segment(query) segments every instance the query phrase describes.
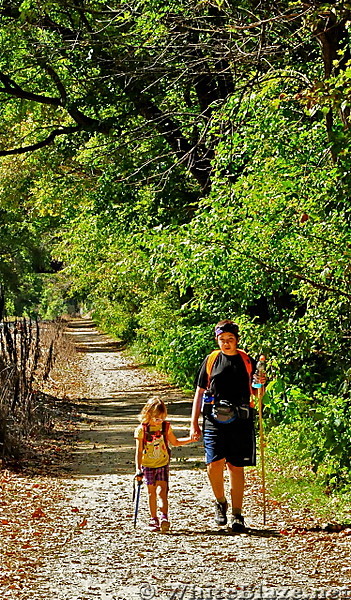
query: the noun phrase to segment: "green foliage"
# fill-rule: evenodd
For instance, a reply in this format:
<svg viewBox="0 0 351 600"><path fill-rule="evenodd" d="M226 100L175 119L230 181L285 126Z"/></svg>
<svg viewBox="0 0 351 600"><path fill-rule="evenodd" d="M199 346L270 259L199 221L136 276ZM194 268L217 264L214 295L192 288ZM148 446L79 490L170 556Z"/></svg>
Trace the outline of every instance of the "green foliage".
<svg viewBox="0 0 351 600"><path fill-rule="evenodd" d="M310 470L318 475L318 480L328 488L342 488L351 484L351 431L350 424L351 402L347 397L335 397L317 390L310 397L297 388L284 385L280 379L268 384L264 403L267 423L271 430L269 437L272 452L285 452L284 440L289 439L287 443L291 445L291 452L295 452L294 463L305 464ZM278 447L276 440L280 440Z"/></svg>
<svg viewBox="0 0 351 600"><path fill-rule="evenodd" d="M312 464L315 470L320 469L330 486L340 486L351 483L351 431L350 426L351 406L350 401L343 398L326 397L322 397L317 407L312 410L310 418L312 423L313 431L317 433L314 447L311 454L312 460Z"/></svg>
<svg viewBox="0 0 351 600"><path fill-rule="evenodd" d="M266 473L270 494L285 504L289 502L291 507L309 511L316 516L324 519L328 522L349 523L351 518L350 509L350 487L342 489L342 493L338 490L329 486L322 471L316 474L311 465L311 452L313 444L308 435L308 430L305 431L306 439L304 443L300 443L301 433L300 428L301 422L286 426L273 428L267 436L266 457Z"/></svg>
<svg viewBox="0 0 351 600"><path fill-rule="evenodd" d="M130 342L134 339L137 323L129 302L120 298L115 302L107 301L103 297L102 299L96 298L94 302L91 314L93 319L100 324L101 328L108 333L119 339Z"/></svg>
<svg viewBox="0 0 351 600"><path fill-rule="evenodd" d="M265 408L273 437L286 430L303 448L309 478L317 475L326 483L339 486L348 481L350 446L347 406L350 392L351 287L350 132L349 110L350 82L348 8L344 3L311 3L308 8L301 2L272 4L177 1L114 1L107 6L99 1L78 6L61 1L39 3L25 0L17 9L6 1L1 9L1 154L34 143L35 153L3 157L0 169L0 214L3 235L0 244L0 279L12 310L49 318L84 305L104 329L129 342L181 385L191 386L204 356L214 347L213 326L219 319L231 317L240 323L241 345L255 357L263 351L267 356L269 381ZM327 17L336 25L329 31L341 33L329 54L338 57L327 78L324 57L316 40ZM57 133L53 144L38 147L53 130ZM292 20L286 18L291 10L298 11Z"/></svg>
<svg viewBox="0 0 351 600"><path fill-rule="evenodd" d="M144 302L138 317L139 327L135 346L154 364L165 372L169 374L175 383L193 388L195 379L195 375L204 357L212 348L210 341L211 330L206 331L201 324L191 327L180 315L172 304L168 294L163 294L152 300Z"/></svg>

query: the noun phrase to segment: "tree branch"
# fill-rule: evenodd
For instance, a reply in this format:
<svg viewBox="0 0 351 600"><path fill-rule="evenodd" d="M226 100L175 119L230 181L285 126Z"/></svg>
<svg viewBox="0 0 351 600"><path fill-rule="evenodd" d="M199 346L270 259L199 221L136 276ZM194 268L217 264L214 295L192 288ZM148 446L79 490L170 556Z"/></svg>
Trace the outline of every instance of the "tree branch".
<svg viewBox="0 0 351 600"><path fill-rule="evenodd" d="M95 119L86 115L81 111L72 105L66 105L67 101L67 95L66 90L59 77L53 68L42 61L39 61L40 66L45 69L51 78L55 83L60 93L61 98L49 97L39 94L28 92L22 88L13 80L5 74L0 72L0 80L3 84L5 88L0 88L0 92L5 93L14 97L24 99L43 104L53 105L53 106L65 108L73 120L78 124L80 129L91 130L108 135L112 126L111 122L106 122ZM56 133L53 133L54 137L58 134L56 129ZM28 145L28 151L33 148Z"/></svg>
<svg viewBox="0 0 351 600"><path fill-rule="evenodd" d="M62 135L74 133L80 131L82 128L79 126L73 126L54 130L48 137L41 141L24 147L7 150L0 150L0 156L17 155L26 153L32 151L36 150L49 145L54 141L57 136Z"/></svg>
<svg viewBox="0 0 351 600"><path fill-rule="evenodd" d="M339 296L344 296L351 300L351 293L341 290L332 286L325 285L314 281L308 277L302 274L293 271L289 269L280 269L267 264L259 258L245 252L241 251L236 248L231 249L238 254L242 255L263 267L268 272L288 275L291 278L299 280L308 283L313 287L317 289L330 292Z"/></svg>
<svg viewBox="0 0 351 600"><path fill-rule="evenodd" d="M0 92L8 94L14 97L28 100L40 103L45 104L56 106L61 106L61 99L59 98L45 96L40 94L36 94L32 92L29 92L20 87L17 83L4 73L0 72L0 80L4 86L3 88L0 88Z"/></svg>
<svg viewBox="0 0 351 600"><path fill-rule="evenodd" d="M55 84L60 94L61 98L61 103L63 107L66 103L67 99L67 93L65 88L59 76L56 72L51 65L49 65L44 61L40 59L38 59L38 64L44 68Z"/></svg>
<svg viewBox="0 0 351 600"><path fill-rule="evenodd" d="M211 167L211 161L213 157L213 150L209 148L205 149L204 153L200 155L197 145L191 144L183 134L178 123L160 110L151 99L144 95L134 86L130 85L124 90L136 108L139 114L145 118L165 139L175 154L179 162L184 164L197 180L205 192L209 191Z"/></svg>

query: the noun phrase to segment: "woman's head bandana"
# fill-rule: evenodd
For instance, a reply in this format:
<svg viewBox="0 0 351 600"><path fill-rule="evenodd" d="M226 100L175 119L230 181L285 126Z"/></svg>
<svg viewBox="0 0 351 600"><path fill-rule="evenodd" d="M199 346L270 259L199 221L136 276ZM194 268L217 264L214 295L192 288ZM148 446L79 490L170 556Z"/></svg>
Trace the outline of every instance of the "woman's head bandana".
<svg viewBox="0 0 351 600"><path fill-rule="evenodd" d="M216 327L215 330L215 336L217 337L223 333L227 332L232 333L236 336L240 335L239 334L239 326L235 323L226 323L224 324Z"/></svg>

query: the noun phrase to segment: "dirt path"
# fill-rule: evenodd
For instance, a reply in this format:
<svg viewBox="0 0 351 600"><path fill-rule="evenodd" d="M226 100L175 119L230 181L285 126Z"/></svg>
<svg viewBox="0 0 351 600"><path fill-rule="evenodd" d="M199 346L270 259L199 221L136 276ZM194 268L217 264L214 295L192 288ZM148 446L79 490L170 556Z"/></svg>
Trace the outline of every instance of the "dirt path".
<svg viewBox="0 0 351 600"><path fill-rule="evenodd" d="M170 501L172 528L169 535L153 534L147 531L146 492L143 488L137 528L133 530L131 497L134 468L134 449L133 430L137 423L136 415L150 395L161 394L167 399L171 421L178 435L185 435L188 429L191 401L159 376L132 362L118 345L99 333L86 321L74 321L67 331L81 353L80 366L86 379L86 399L79 401L79 436L73 464L61 465L71 472L61 480L62 498L60 502L60 535L53 539L42 557L35 581L30 590L23 590L21 597L32 600L123 600L177 599L182 600L225 600L231 598L274 597L281 596L298 598L317 597L323 597L346 598L351 596L350 536L309 530L303 534L291 529L302 522L309 527L314 525L308 513L295 515L272 501L269 506L267 527L263 528L259 477L255 469L248 469L245 509L249 530L245 535L234 535L215 526L213 520L213 502L205 473L201 443L173 450L171 464Z"/></svg>

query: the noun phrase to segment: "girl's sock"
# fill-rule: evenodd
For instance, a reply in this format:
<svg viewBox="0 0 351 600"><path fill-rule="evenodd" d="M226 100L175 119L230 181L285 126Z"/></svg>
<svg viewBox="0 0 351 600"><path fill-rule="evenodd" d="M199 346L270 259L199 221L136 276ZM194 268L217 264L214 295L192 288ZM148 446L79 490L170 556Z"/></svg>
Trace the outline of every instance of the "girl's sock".
<svg viewBox="0 0 351 600"><path fill-rule="evenodd" d="M223 504L227 501L226 500L225 496L224 496L220 498L216 498L216 501L219 503Z"/></svg>

